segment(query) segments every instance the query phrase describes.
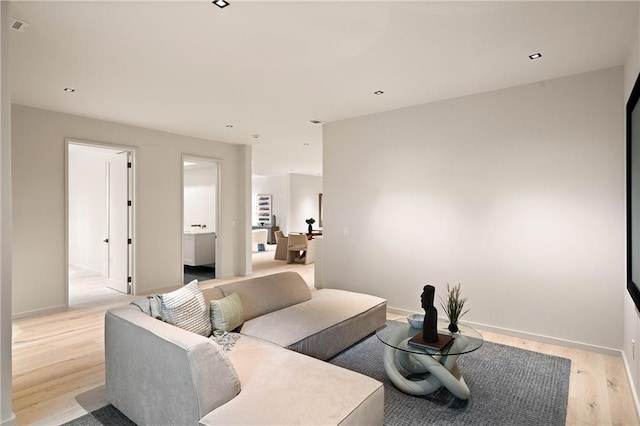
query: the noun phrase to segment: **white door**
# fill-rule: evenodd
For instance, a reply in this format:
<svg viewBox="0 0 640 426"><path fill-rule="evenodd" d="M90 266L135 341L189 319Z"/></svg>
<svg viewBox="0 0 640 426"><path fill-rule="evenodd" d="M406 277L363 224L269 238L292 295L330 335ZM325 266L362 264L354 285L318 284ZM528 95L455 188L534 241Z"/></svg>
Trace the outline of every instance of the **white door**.
<svg viewBox="0 0 640 426"><path fill-rule="evenodd" d="M107 245L107 270L106 275L108 287L126 294L130 294L129 276L129 257L130 253L129 232L129 157L130 153L123 152L114 155L113 159L107 162L107 237L104 241Z"/></svg>

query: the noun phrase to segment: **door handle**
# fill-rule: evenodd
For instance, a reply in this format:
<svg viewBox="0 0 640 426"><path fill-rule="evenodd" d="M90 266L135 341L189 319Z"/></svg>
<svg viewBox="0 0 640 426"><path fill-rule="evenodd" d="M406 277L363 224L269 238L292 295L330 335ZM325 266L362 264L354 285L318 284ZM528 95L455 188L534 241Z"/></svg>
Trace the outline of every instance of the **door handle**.
<svg viewBox="0 0 640 426"><path fill-rule="evenodd" d="M104 239L103 242L108 243L109 243L109 239L107 238L108 239Z"/></svg>

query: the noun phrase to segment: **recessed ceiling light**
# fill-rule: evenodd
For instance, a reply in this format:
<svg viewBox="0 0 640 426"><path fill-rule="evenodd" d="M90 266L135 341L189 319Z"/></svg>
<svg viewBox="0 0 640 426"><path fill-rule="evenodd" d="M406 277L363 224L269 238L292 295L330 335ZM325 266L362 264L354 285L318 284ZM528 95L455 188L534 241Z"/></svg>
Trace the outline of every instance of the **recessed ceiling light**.
<svg viewBox="0 0 640 426"><path fill-rule="evenodd" d="M319 125L324 123L323 121L319 120L309 120L308 123L315 125Z"/></svg>
<svg viewBox="0 0 640 426"><path fill-rule="evenodd" d="M258 134L254 134L253 133L252 138L257 139L261 136Z"/></svg>
<svg viewBox="0 0 640 426"><path fill-rule="evenodd" d="M376 95L380 95L384 94L384 92L379 90L377 91L375 91L374 94Z"/></svg>
<svg viewBox="0 0 640 426"><path fill-rule="evenodd" d="M233 128L234 126L230 124L228 124L224 127L229 128Z"/></svg>
<svg viewBox="0 0 640 426"><path fill-rule="evenodd" d="M538 59L542 57L541 53L535 53L530 55L529 54L529 58L533 60Z"/></svg>
<svg viewBox="0 0 640 426"><path fill-rule="evenodd" d="M71 93L75 92L75 89L67 87L68 88L64 88L64 91L67 92Z"/></svg>
<svg viewBox="0 0 640 426"><path fill-rule="evenodd" d="M221 8L223 8L229 5L229 2L225 0L216 0L212 1L212 3Z"/></svg>
<svg viewBox="0 0 640 426"><path fill-rule="evenodd" d="M303 145L308 147L309 145L310 147L310 143L304 143Z"/></svg>

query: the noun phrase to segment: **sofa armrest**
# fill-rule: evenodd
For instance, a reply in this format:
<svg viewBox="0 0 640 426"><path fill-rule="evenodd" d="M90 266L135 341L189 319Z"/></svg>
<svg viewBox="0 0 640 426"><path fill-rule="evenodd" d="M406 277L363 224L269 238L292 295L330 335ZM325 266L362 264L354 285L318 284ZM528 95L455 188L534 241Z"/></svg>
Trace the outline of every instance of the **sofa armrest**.
<svg viewBox="0 0 640 426"><path fill-rule="evenodd" d="M211 340L147 316L133 307L128 306L107 311L105 318L105 360L107 400L137 424L178 424L182 425L195 424L210 411L234 398L240 392L240 382L235 370L223 350Z"/></svg>

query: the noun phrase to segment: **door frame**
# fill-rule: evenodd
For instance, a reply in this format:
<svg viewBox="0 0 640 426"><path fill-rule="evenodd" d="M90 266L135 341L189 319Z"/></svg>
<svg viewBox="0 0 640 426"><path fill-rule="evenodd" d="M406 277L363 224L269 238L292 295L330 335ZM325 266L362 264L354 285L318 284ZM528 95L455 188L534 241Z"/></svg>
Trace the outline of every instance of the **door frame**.
<svg viewBox="0 0 640 426"><path fill-rule="evenodd" d="M216 215L215 224L215 231L216 237L214 241L215 253L215 280L223 276L222 271L222 255L219 242L222 238L221 219L222 183L222 176L223 160L219 158L182 153L180 161L180 168L181 172L180 177L181 204L180 229L180 258L179 260L180 276L184 278L184 266L183 255L184 245L183 241L184 229L184 170L184 162L188 161L214 163L216 164L216 195L215 199L216 205L214 210Z"/></svg>
<svg viewBox="0 0 640 426"><path fill-rule="evenodd" d="M65 243L64 260L64 268L65 280L64 293L65 307L69 308L69 149L71 145L80 146L91 148L98 148L125 151L130 153L132 167L131 168L129 187L129 192L132 205L129 211L129 231L132 242L129 254L129 261L128 263L129 273L132 279L131 286L131 295L136 295L136 269L135 264L136 242L136 192L136 169L135 165L136 157L136 148L131 146L113 144L73 138L65 138L65 151L64 155L65 159L65 197L64 201L65 209L64 239Z"/></svg>

